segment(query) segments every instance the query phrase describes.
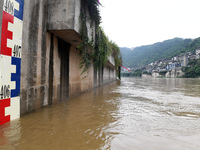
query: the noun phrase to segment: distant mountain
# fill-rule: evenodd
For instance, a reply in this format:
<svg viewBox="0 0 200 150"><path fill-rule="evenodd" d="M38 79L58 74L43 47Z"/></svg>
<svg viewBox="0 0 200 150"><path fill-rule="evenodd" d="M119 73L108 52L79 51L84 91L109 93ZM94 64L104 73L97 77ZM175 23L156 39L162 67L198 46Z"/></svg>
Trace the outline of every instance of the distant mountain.
<svg viewBox="0 0 200 150"><path fill-rule="evenodd" d="M156 44L142 46L134 48L135 49L130 49L126 47L120 47L123 61L123 65L127 67L136 67L143 66L160 59L164 59L171 58L178 55L182 55L187 52L195 52L197 46L200 46L200 38L194 39L195 40L189 39L176 38L168 40L162 42L154 43Z"/></svg>

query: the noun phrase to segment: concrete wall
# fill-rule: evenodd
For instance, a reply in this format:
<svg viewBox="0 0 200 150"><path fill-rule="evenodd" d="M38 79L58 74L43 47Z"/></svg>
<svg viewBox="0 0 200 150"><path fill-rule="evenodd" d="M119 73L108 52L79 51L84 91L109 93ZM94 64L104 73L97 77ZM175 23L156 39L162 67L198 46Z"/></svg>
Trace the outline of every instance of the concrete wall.
<svg viewBox="0 0 200 150"><path fill-rule="evenodd" d="M49 31L58 37L71 44L72 46L77 47L82 41L79 34L80 29L81 25L80 18L81 4L81 0L59 0L55 1L48 1L48 17L47 30ZM87 14L86 23L88 30L88 36L91 41L93 36L94 38L95 36L95 26L94 22L92 23L88 12L86 12Z"/></svg>
<svg viewBox="0 0 200 150"><path fill-rule="evenodd" d="M105 84L109 82L110 78L110 68L107 66L105 66L103 72L103 83Z"/></svg>
<svg viewBox="0 0 200 150"><path fill-rule="evenodd" d="M107 66L104 67L103 74L103 84L106 84L115 80L116 80L116 71L111 67L107 65Z"/></svg>
<svg viewBox="0 0 200 150"><path fill-rule="evenodd" d="M51 42L48 35L46 31L47 5L47 0L33 0L29 1L25 1L24 6L24 19L23 28L24 26L23 35L23 45L22 43L23 50L22 54L21 85L21 114L24 114L25 112L29 112L44 106L48 104L49 76L48 74L49 70L49 66L50 60L49 61L50 49Z"/></svg>
<svg viewBox="0 0 200 150"><path fill-rule="evenodd" d="M61 33L60 32L62 31L68 34L69 35L69 31L66 31L66 29L71 30L77 33L79 33L80 27L81 26L80 21L80 16L81 0L59 0L55 1L49 1L48 4L48 8L49 12L48 15L48 19L47 30L51 31L56 32L58 37L65 38L66 38L66 41L73 45L73 42L71 42L72 37L75 41L79 41L77 35L73 34L75 35L71 34L70 36L72 36L69 40L68 37L64 37L65 36ZM88 29L88 35L89 39L93 39L91 38L95 36L95 27L90 25L92 25L92 23L90 19L89 14L86 15L88 15L86 24Z"/></svg>
<svg viewBox="0 0 200 150"><path fill-rule="evenodd" d="M12 32L14 38L10 40L6 46L11 48L11 56L4 56L4 50L1 46L0 63L0 69L1 76L0 83L0 87L7 88L4 90L6 100L0 98L0 108L4 114L0 114L0 124L1 124L20 117L20 115L27 113L45 106L63 101L99 86L112 81L115 80L115 74L114 65L109 62L104 68L97 71L91 63L91 65L87 72L81 75L82 70L79 69L81 58L79 51L75 48L81 40L78 32L80 25L79 19L80 11L80 0L59 0L55 1L47 0L10 0L15 4L19 2L23 4L23 19L15 21L13 26L11 22L6 29L7 30ZM87 23L89 27L88 35L92 37L92 33L93 28ZM18 52L15 51L14 44L18 44L20 48ZM2 29L2 19L3 13L0 13L0 26ZM3 0L0 3L0 11L2 10ZM12 18L18 14L12 14ZM1 37L1 43L5 44L2 39ZM112 57L109 61L113 62ZM14 8L21 11L22 6L20 9ZM21 63L14 64L19 61Z"/></svg>
<svg viewBox="0 0 200 150"><path fill-rule="evenodd" d="M111 69L110 75L111 81L117 80L116 79L116 70L115 69Z"/></svg>
<svg viewBox="0 0 200 150"><path fill-rule="evenodd" d="M77 50L72 46L70 50L69 65L69 97L73 97L81 93L93 88L94 86L94 79L93 81L94 75L94 70L93 65L91 65L87 72L81 75L82 70L79 68L80 64L81 57L78 50Z"/></svg>
<svg viewBox="0 0 200 150"><path fill-rule="evenodd" d="M115 65L115 60L113 56L111 55L109 57L108 55L108 60L114 67Z"/></svg>
<svg viewBox="0 0 200 150"><path fill-rule="evenodd" d="M51 1L43 0L44 1L36 0L26 1L24 9L25 9L24 23L23 40L23 44L24 52L22 55L22 64L21 87L21 114L32 111L41 107L61 101L75 96L91 89L95 87L94 84L94 69L92 64L91 66L86 74L80 75L82 71L79 68L81 57L78 50L72 45L65 41L65 38L61 39L59 38L63 38L53 32L47 32L47 28L49 29L51 27L57 30L59 29L68 31L74 25L78 28L79 15L80 11L80 1L75 1L71 0L67 1L60 0L55 2ZM63 21L60 25L59 22L59 18L56 18L55 14L56 10L62 12L67 12L71 14L67 17L64 13L60 18L61 19L68 19L68 21ZM101 83L103 80L101 74L97 73L97 82L96 86L102 85ZM75 24L69 21L71 19L76 22ZM68 37L72 38L69 33L67 35ZM48 19L47 15L48 12L50 14ZM63 58L65 55L70 58Z"/></svg>
<svg viewBox="0 0 200 150"><path fill-rule="evenodd" d="M54 103L58 103L56 102L60 101L60 85L61 69L61 60L59 54L60 56L58 48L58 40L54 35L53 40L54 44L53 53L53 82L52 80L53 84L52 89L53 87L52 94L53 92L52 97L52 104Z"/></svg>
<svg viewBox="0 0 200 150"><path fill-rule="evenodd" d="M60 0L54 1L50 0L49 3L48 7L49 11L49 16L48 25L47 29L50 30L61 30L72 29L76 30L77 33L79 30L80 22L79 24L80 6L80 0Z"/></svg>
<svg viewBox="0 0 200 150"><path fill-rule="evenodd" d="M184 74L181 70L181 67L173 69L172 70L167 72L166 75L166 77L170 78L174 78L180 76L182 76Z"/></svg>
<svg viewBox="0 0 200 150"><path fill-rule="evenodd" d="M103 74L104 68L102 68L98 70L95 68L94 69L94 76L93 74L94 86L95 88L99 86L103 85Z"/></svg>
<svg viewBox="0 0 200 150"><path fill-rule="evenodd" d="M172 69L171 73L171 77L174 78L175 77L182 76L184 74L181 70L181 67L177 67L179 68Z"/></svg>

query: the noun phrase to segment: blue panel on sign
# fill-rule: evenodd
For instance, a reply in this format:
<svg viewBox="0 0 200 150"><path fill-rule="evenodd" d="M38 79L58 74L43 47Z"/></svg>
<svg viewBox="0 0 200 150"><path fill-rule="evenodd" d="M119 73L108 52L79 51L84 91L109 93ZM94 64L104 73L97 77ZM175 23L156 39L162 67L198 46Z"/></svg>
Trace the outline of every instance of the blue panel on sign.
<svg viewBox="0 0 200 150"><path fill-rule="evenodd" d="M14 0L19 3L19 11L15 9L14 12L14 16L21 20L23 20L23 14L24 4L24 0Z"/></svg>
<svg viewBox="0 0 200 150"><path fill-rule="evenodd" d="M18 58L12 57L12 65L16 65L16 73L11 73L11 81L16 81L16 88L13 90L11 90L11 98L14 97L16 97L20 95L20 79L21 65L21 58Z"/></svg>

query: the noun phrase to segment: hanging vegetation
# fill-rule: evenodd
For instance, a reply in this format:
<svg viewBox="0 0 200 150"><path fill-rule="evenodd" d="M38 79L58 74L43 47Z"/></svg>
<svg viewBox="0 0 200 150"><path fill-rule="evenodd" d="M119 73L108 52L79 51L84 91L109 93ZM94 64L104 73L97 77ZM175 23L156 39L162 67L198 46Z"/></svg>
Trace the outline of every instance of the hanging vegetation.
<svg viewBox="0 0 200 150"><path fill-rule="evenodd" d="M78 46L79 51L80 49L80 54L82 55L82 59L80 64L80 68L83 69L82 72L82 74L87 71L89 67L92 62L93 56L89 51L90 49L93 53L94 45L94 40L90 41L88 36L87 21L87 20L91 20L91 25L95 26L95 31L98 26L99 26L100 22L100 13L98 8L100 4L99 5L98 0L81 0L81 10L80 17L81 25L80 34L82 39L82 43Z"/></svg>
<svg viewBox="0 0 200 150"><path fill-rule="evenodd" d="M118 72L122 69L118 67L121 66L122 66L122 58L121 54L120 49L117 44L111 41L110 43L111 45L112 53L114 57L115 61L116 72ZM118 74L119 76L118 77L120 78L120 74Z"/></svg>
<svg viewBox="0 0 200 150"><path fill-rule="evenodd" d="M95 50L93 55L94 61L94 67L98 69L99 69L105 66L108 60L107 61L107 57L111 54L111 46L108 38L100 27L99 26L98 31L96 34L95 41Z"/></svg>
<svg viewBox="0 0 200 150"><path fill-rule="evenodd" d="M106 65L107 61L108 61L107 58L112 52L115 58L116 68L117 66L116 70L118 70L118 66L121 65L121 56L119 47L114 43L110 42L108 38L100 27L100 23L101 19L100 14L99 7L101 4L97 1L99 0L81 0L81 12L80 17L81 25L80 34L82 39L82 43L78 46L78 48L82 57L81 64L80 62L80 67L82 70L82 74L87 71L90 66L91 63L94 63L94 67L97 69L100 69ZM92 34L92 39L90 40L88 36L87 22L89 19L91 23L91 27L95 28L95 34Z"/></svg>

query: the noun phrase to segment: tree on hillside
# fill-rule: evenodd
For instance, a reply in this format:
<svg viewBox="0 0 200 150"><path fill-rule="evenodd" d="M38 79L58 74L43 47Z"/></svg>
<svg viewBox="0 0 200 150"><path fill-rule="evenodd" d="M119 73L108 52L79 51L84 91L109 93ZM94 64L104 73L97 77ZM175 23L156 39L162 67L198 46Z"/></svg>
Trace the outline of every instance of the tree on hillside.
<svg viewBox="0 0 200 150"><path fill-rule="evenodd" d="M154 43L156 44L142 46L134 48L134 50L127 48L123 47L122 49L121 47L121 52L123 60L123 64L124 66L132 68L133 67L137 67L144 66L157 60L164 59L170 59L175 56L182 55L183 55L187 52L193 52L196 50L197 46L200 46L200 38L198 38L194 40L190 39L175 38L173 39L167 40L162 42Z"/></svg>
<svg viewBox="0 0 200 150"><path fill-rule="evenodd" d="M182 72L184 72L184 73L183 77L188 78L193 78L200 77L200 59L198 60L193 60L190 62L189 62L187 67L185 67L185 66L181 68Z"/></svg>

